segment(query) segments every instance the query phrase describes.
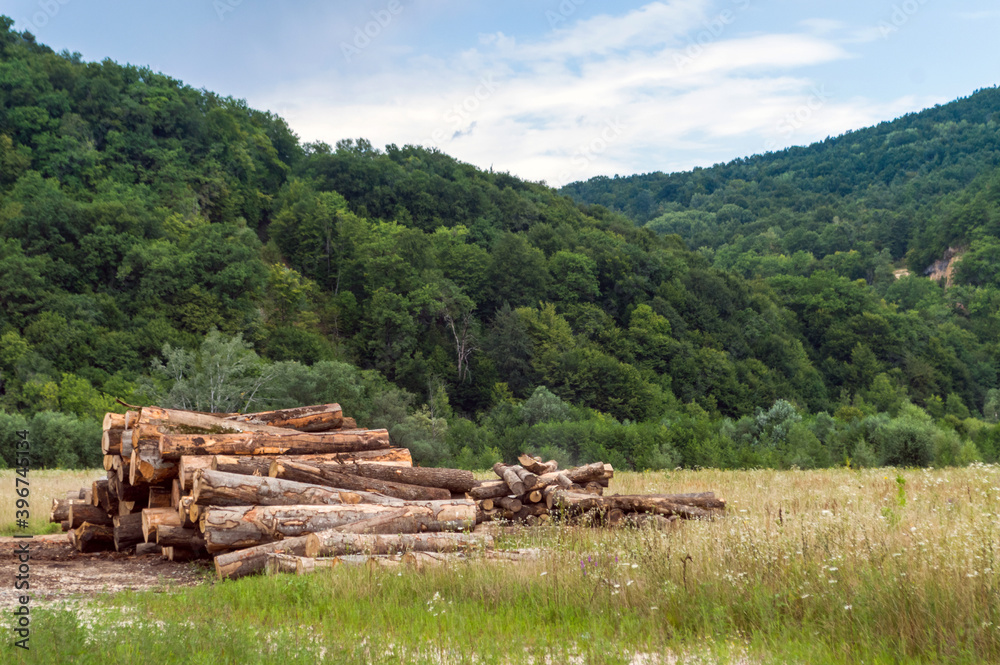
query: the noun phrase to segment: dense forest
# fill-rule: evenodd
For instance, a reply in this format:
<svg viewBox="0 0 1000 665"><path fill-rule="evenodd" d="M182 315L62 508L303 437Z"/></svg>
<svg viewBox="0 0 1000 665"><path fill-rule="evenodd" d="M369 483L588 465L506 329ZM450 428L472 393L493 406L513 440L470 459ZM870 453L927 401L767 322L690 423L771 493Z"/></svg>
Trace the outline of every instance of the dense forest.
<svg viewBox="0 0 1000 665"><path fill-rule="evenodd" d="M1000 294L996 159L997 90L814 146L687 173L589 181L559 191L503 173L486 172L416 145L377 149L364 139L304 145L281 118L137 66L84 62L78 54L54 52L0 16L0 464L12 454L13 431L28 427L44 465L96 466L100 415L121 408L114 399L214 411L248 411L336 400L365 427L384 427L422 463L480 468L527 450L567 463L602 459L622 468L920 465L994 461L1000 451L997 323ZM950 246L964 251L950 289L918 274ZM915 275L896 280L892 270L905 264Z"/></svg>

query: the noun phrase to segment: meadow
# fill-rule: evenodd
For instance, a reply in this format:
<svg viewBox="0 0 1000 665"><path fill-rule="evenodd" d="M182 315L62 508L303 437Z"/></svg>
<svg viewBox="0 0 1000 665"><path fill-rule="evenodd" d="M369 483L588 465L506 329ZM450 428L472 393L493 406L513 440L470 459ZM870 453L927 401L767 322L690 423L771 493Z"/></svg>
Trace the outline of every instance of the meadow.
<svg viewBox="0 0 1000 665"><path fill-rule="evenodd" d="M616 474L612 493L715 491L729 501L728 517L712 522L685 522L668 531L549 526L506 530L497 543L504 548L539 548L538 558L512 563L473 558L450 566L415 569L341 566L312 576L262 577L216 583L206 574L206 584L192 588L95 596L80 607L36 609L31 654L2 652L3 662L150 663L670 663L1000 663L1000 602L997 570L1000 467L978 464L964 468L904 470L888 469L800 471L685 471Z"/></svg>

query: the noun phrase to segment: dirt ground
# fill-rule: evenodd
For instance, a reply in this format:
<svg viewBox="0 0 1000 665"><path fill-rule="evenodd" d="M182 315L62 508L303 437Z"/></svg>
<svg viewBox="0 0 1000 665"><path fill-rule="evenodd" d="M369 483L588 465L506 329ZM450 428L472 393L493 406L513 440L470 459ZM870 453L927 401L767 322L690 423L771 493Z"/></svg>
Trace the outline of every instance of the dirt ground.
<svg viewBox="0 0 1000 665"><path fill-rule="evenodd" d="M70 598L90 597L99 593L119 591L193 586L208 580L207 573L213 570L205 563L178 563L167 561L159 555L134 556L113 552L83 554L70 547L66 534L52 534L28 539L0 538L0 579L12 581L0 586L0 607L13 607L17 596L26 592L16 590L13 583L20 563L14 553L22 543L28 542L31 554L30 569L30 592L33 606L38 607L50 602Z"/></svg>

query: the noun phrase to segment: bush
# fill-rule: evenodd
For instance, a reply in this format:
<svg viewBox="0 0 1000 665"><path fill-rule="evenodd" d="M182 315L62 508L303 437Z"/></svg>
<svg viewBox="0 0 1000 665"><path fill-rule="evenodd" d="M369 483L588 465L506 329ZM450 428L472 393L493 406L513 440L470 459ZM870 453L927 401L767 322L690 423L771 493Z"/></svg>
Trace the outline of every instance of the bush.
<svg viewBox="0 0 1000 665"><path fill-rule="evenodd" d="M933 463L935 450L934 441L937 430L930 424L908 416L891 420L883 426L874 430L871 435L871 440L878 451L883 464L904 467L924 467Z"/></svg>

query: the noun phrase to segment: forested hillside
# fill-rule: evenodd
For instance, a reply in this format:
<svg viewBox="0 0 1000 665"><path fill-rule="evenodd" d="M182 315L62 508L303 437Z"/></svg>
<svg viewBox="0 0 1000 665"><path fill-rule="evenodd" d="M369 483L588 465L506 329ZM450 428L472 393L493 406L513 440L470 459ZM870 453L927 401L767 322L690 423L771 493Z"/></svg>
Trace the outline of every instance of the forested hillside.
<svg viewBox="0 0 1000 665"><path fill-rule="evenodd" d="M366 427L384 426L423 463L481 467L528 449L567 462L603 459L621 467L921 464L994 460L1000 445L996 292L988 247L970 236L958 287L947 292L922 277L895 281L883 268L914 249L847 233L846 227L871 230L882 217L855 222L835 202L849 199L868 214L860 195L912 196L913 211L975 209L994 221L991 178L969 172L994 157L990 147L945 150L936 169L920 167L913 181L940 173L937 191L909 187L860 156L846 185L812 191L779 174L760 181L719 175L710 186L698 171L656 191L644 213L626 202L646 191L617 180L587 184L603 206L580 204L550 188L465 165L439 152L411 146L375 148L363 139L303 145L281 118L141 68L56 53L0 21L0 300L0 444L17 428L30 427L45 465L98 465L89 442L113 399L222 411L276 408L333 400ZM822 238L831 224L842 254L776 251L801 217L815 223L801 233ZM769 216L770 244L742 247L758 220L750 211ZM811 183L830 160L817 159L797 166ZM953 243L947 220L939 220L934 242ZM684 231L687 219L714 240L701 242ZM721 222L734 207L745 215L732 230ZM912 228L931 229L931 219L905 217Z"/></svg>

